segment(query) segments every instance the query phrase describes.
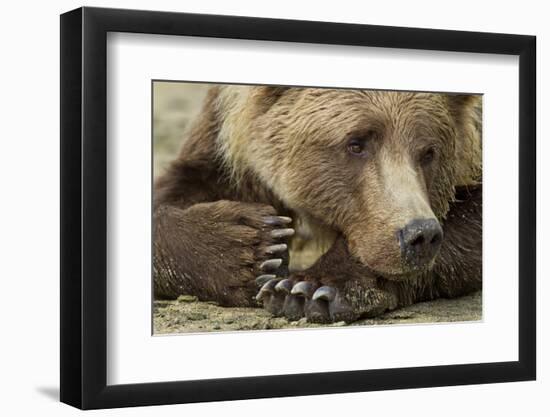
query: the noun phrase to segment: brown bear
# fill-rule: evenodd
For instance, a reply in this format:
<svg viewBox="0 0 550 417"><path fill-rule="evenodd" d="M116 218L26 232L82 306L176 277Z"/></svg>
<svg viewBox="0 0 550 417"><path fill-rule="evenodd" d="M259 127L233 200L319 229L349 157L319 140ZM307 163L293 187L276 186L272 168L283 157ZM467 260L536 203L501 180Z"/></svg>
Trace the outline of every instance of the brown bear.
<svg viewBox="0 0 550 417"><path fill-rule="evenodd" d="M181 294L192 294L203 300L213 300L224 306L262 306L272 313L296 320L305 316L311 322L351 321L424 300L440 297L455 297L481 288L482 214L481 161L481 96L471 95L340 89L227 85L211 87L204 104L178 156L154 186L154 293L157 298L174 298Z"/></svg>

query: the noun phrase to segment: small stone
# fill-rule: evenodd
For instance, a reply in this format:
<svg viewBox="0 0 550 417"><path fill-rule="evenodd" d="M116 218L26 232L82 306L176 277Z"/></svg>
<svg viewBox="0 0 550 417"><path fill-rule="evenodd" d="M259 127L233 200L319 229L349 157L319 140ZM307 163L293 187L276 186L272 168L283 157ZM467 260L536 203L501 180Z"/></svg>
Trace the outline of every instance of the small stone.
<svg viewBox="0 0 550 417"><path fill-rule="evenodd" d="M191 302L195 302L199 299L195 296L189 295L180 295L177 300L178 302L187 303Z"/></svg>
<svg viewBox="0 0 550 417"><path fill-rule="evenodd" d="M188 320L195 321L203 320L207 319L207 315L203 313L197 312L190 312L186 314Z"/></svg>
<svg viewBox="0 0 550 417"><path fill-rule="evenodd" d="M172 303L172 301L166 300L157 300L155 301L154 302L154 307L156 308L160 308L168 306Z"/></svg>

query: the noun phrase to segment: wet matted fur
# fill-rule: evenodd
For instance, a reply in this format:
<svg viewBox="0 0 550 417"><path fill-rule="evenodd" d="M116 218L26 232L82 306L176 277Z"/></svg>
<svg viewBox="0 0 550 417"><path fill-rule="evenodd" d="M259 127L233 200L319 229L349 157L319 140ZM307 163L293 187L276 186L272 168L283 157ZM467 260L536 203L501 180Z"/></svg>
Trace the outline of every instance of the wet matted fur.
<svg viewBox="0 0 550 417"><path fill-rule="evenodd" d="M259 302L275 314L285 314L290 320L305 316L314 321L351 320L439 296L454 297L481 288L481 100L480 96L337 89L237 86L212 86L200 114L173 163L155 185L154 224L154 288L156 297L176 297L184 292L228 306L256 306ZM404 263L396 232L413 219L435 219L442 225L444 236L439 252L430 263L415 268ZM362 152L350 155L349 143L360 143ZM263 290L256 298L259 283Z"/></svg>

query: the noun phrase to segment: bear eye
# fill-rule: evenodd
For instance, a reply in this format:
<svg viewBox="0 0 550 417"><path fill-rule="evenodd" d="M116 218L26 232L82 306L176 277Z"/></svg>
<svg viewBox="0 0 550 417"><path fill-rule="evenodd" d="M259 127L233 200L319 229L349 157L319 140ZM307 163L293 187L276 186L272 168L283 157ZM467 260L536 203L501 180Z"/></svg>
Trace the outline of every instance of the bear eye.
<svg viewBox="0 0 550 417"><path fill-rule="evenodd" d="M367 152L366 148L367 148L368 143L377 137L377 133L371 130L363 134L355 136L348 140L347 144L347 148L349 153L355 156L365 156Z"/></svg>
<svg viewBox="0 0 550 417"><path fill-rule="evenodd" d="M433 148L429 148L422 154L421 159L420 161L422 165L429 165L434 160L435 156L435 149Z"/></svg>
<svg viewBox="0 0 550 417"><path fill-rule="evenodd" d="M366 141L363 139L353 139L348 142L348 150L351 154L356 155L360 155L364 154Z"/></svg>

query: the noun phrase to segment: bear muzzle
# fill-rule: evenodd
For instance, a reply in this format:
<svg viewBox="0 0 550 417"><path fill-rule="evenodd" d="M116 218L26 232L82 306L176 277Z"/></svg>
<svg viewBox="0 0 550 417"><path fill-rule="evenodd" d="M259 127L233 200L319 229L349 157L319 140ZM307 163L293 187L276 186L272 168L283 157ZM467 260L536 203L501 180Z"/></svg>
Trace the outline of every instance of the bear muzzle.
<svg viewBox="0 0 550 417"><path fill-rule="evenodd" d="M433 218L428 219L415 219L406 224L403 228L398 231L397 235L400 247L402 261L405 267L412 270L421 270L430 265L439 251L443 238L443 231L438 221Z"/></svg>

